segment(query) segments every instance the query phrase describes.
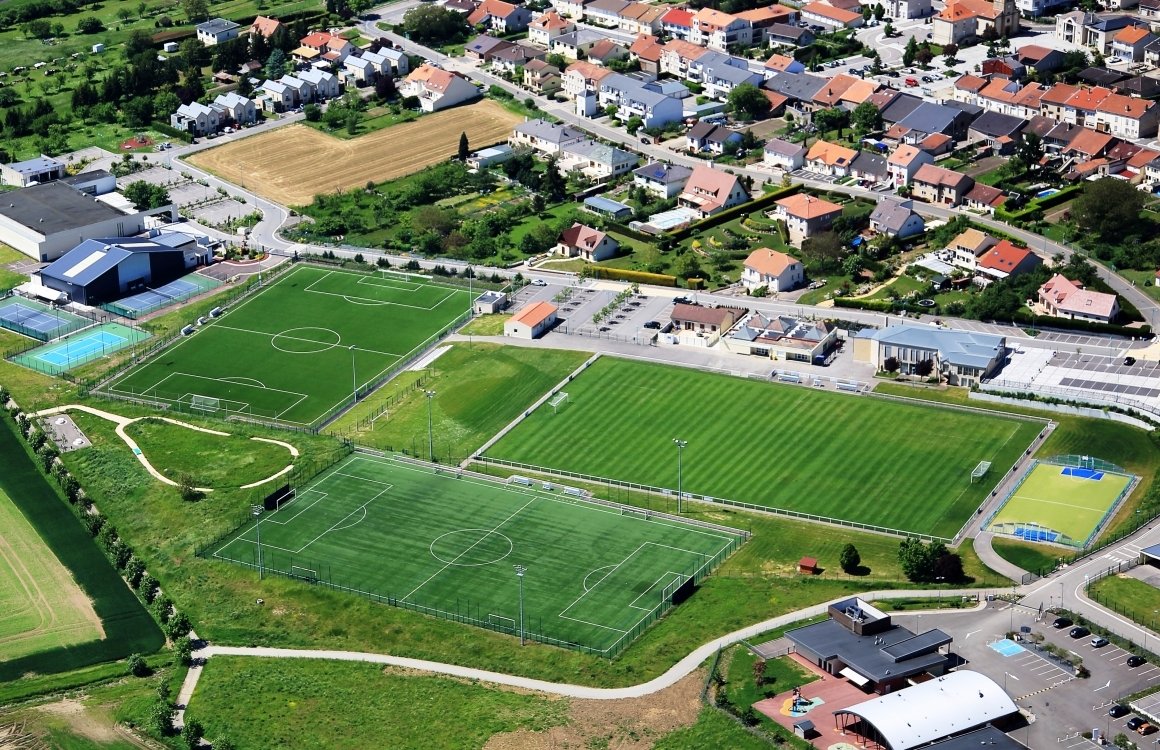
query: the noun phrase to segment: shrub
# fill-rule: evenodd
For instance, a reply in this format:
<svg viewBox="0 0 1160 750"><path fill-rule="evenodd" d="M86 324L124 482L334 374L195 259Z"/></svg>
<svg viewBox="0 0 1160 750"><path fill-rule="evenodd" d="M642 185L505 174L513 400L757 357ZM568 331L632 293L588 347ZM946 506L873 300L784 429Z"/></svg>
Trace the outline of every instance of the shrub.
<svg viewBox="0 0 1160 750"><path fill-rule="evenodd" d="M140 654L134 653L129 656L127 661L130 674L137 677L144 677L149 675L151 671L144 658Z"/></svg>
<svg viewBox="0 0 1160 750"><path fill-rule="evenodd" d="M673 287L677 286L676 276L597 266L592 269L592 274L595 278L599 278Z"/></svg>

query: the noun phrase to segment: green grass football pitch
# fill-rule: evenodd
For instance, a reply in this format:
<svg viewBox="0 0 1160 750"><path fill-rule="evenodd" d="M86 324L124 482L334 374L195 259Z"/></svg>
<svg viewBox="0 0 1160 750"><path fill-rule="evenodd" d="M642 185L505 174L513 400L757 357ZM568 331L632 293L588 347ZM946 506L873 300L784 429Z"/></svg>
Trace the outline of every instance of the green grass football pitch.
<svg viewBox="0 0 1160 750"><path fill-rule="evenodd" d="M557 412L541 407L486 452L489 457L677 490L679 453L673 439L688 441L683 453L683 487L685 492L910 532L952 538L1043 427L1042 423L1026 420L750 380L686 369L604 357L568 384L569 403ZM994 465L984 480L971 484L971 471L983 460Z"/></svg>
<svg viewBox="0 0 1160 750"><path fill-rule="evenodd" d="M1133 479L1129 475L1111 472L1094 472L1099 478L1069 475L1062 466L1045 463L1036 463L990 523L989 529L1006 533L1025 524L1035 524L1045 530L1065 534L1075 545L1082 545Z"/></svg>
<svg viewBox="0 0 1160 750"><path fill-rule="evenodd" d="M299 424L315 424L351 397L356 384L361 389L467 312L471 304L468 291L382 274L371 275L304 266L292 270L263 290L110 385L111 392L213 411L238 412Z"/></svg>
<svg viewBox="0 0 1160 750"><path fill-rule="evenodd" d="M357 454L323 474L285 506L263 517L259 527L249 524L212 550L213 557L257 567L259 534L262 568L288 575L323 581L391 603L513 634L518 633L520 585L514 566L524 565L525 632L545 636L537 640L579 645L612 656L619 652L663 610L662 602L690 577L700 580L742 542L738 535L591 503L559 492L440 472L411 464Z"/></svg>

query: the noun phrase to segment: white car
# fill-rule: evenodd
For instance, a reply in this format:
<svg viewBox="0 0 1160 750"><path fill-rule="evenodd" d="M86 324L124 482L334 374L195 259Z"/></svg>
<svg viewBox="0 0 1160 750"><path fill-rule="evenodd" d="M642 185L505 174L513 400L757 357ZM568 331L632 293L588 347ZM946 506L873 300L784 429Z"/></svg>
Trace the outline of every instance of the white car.
<svg viewBox="0 0 1160 750"><path fill-rule="evenodd" d="M547 282L541 279L534 279L531 281L531 285L541 287L545 287L548 285Z"/></svg>

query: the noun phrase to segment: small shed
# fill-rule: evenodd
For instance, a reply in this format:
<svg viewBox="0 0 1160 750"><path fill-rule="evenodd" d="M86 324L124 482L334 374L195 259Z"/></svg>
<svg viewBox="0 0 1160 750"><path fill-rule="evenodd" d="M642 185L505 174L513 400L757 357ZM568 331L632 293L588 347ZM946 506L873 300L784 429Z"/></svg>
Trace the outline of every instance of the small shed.
<svg viewBox="0 0 1160 750"><path fill-rule="evenodd" d="M497 313L506 307L508 303L507 295L501 292L495 291L486 291L476 299L473 306L475 313L480 315Z"/></svg>
<svg viewBox="0 0 1160 750"><path fill-rule="evenodd" d="M1140 550L1140 563L1160 567L1160 544L1146 547Z"/></svg>
<svg viewBox="0 0 1160 750"><path fill-rule="evenodd" d="M179 46L177 42L171 41L163 44L163 51L166 53L175 53L179 51Z"/></svg>
<svg viewBox="0 0 1160 750"><path fill-rule="evenodd" d="M818 571L818 561L812 557L804 557L799 560L798 569L800 574L815 575Z"/></svg>
<svg viewBox="0 0 1160 750"><path fill-rule="evenodd" d="M803 739L809 739L812 734L815 730L814 724L809 719L805 719L797 721L793 725L793 730L796 736Z"/></svg>
<svg viewBox="0 0 1160 750"><path fill-rule="evenodd" d="M91 46L91 53L96 54L103 53L105 50L105 44L101 43L97 43Z"/></svg>

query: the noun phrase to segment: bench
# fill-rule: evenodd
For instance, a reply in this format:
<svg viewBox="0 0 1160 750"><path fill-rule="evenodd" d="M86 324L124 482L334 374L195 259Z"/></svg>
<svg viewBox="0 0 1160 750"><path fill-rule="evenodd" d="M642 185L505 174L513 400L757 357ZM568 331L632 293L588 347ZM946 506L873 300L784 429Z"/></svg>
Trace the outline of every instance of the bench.
<svg viewBox="0 0 1160 750"><path fill-rule="evenodd" d="M533 486L533 481L526 477L518 475L512 475L509 479L510 483L518 484L526 486Z"/></svg>
<svg viewBox="0 0 1160 750"><path fill-rule="evenodd" d="M581 497L585 494L581 489L573 487L563 487L563 493L570 496L577 497Z"/></svg>

